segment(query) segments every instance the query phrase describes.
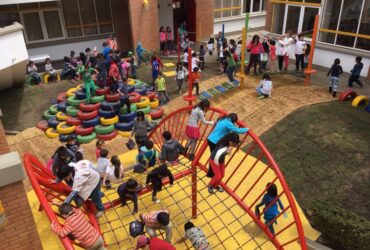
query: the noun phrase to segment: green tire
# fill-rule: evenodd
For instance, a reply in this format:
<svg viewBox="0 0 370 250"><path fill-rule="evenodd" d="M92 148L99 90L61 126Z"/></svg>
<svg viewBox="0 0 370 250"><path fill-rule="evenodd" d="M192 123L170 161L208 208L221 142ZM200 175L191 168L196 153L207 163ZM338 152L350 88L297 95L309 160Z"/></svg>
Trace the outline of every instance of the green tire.
<svg viewBox="0 0 370 250"><path fill-rule="evenodd" d="M75 96L72 96L67 99L67 103L72 106L77 106L82 102L86 100L79 100L75 99Z"/></svg>
<svg viewBox="0 0 370 250"><path fill-rule="evenodd" d="M137 107L135 103L134 105L133 102L130 106L130 110L131 112L135 112L137 111ZM119 110L121 114L126 114L128 113L127 108L126 106L123 107L119 109L121 110Z"/></svg>
<svg viewBox="0 0 370 250"><path fill-rule="evenodd" d="M82 136L80 135L77 136L77 141L82 144L91 142L92 141L95 139L96 139L96 133L92 132L94 133L92 133L89 135Z"/></svg>
<svg viewBox="0 0 370 250"><path fill-rule="evenodd" d="M136 112L142 111L144 114L148 114L151 110L150 105L149 105L146 107L141 109L137 109Z"/></svg>
<svg viewBox="0 0 370 250"><path fill-rule="evenodd" d="M99 96L93 96L90 98L90 102L95 104L96 103L103 102L105 100L105 96L103 95Z"/></svg>
<svg viewBox="0 0 370 250"><path fill-rule="evenodd" d="M136 79L134 80L135 84L134 83L135 88L136 88L140 87L144 85L144 83L139 80Z"/></svg>
<svg viewBox="0 0 370 250"><path fill-rule="evenodd" d="M43 116L45 120L49 120L50 118L55 117L55 114L51 114L49 110L46 110L43 114Z"/></svg>
<svg viewBox="0 0 370 250"><path fill-rule="evenodd" d="M53 104L55 105L51 105L49 108L49 113L55 115L56 115L58 111L57 106L57 104Z"/></svg>
<svg viewBox="0 0 370 250"><path fill-rule="evenodd" d="M66 111L67 115L75 117L77 116L77 112L80 111L74 106L68 106L66 109Z"/></svg>
<svg viewBox="0 0 370 250"><path fill-rule="evenodd" d="M112 132L115 128L114 124L106 126L102 125L96 125L94 128L95 133L100 134L108 134Z"/></svg>

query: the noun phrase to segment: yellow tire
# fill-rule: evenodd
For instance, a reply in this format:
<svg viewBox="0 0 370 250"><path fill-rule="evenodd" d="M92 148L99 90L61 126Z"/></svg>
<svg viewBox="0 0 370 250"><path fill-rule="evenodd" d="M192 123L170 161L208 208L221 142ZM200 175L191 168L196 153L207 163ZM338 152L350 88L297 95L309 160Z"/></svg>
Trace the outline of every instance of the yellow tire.
<svg viewBox="0 0 370 250"><path fill-rule="evenodd" d="M56 130L57 128L58 133L61 134L70 134L74 132L76 127L77 126L71 125L66 124L66 122L62 122L58 124Z"/></svg>
<svg viewBox="0 0 370 250"><path fill-rule="evenodd" d="M116 123L118 123L119 119L118 116L114 116L113 118L105 118L101 117L100 120L102 125L112 125Z"/></svg>
<svg viewBox="0 0 370 250"><path fill-rule="evenodd" d="M45 73L44 75L43 73L43 81L44 83L48 83L49 78L50 74L49 73ZM56 74L57 78L57 81L60 81L61 79L59 74Z"/></svg>
<svg viewBox="0 0 370 250"><path fill-rule="evenodd" d="M59 133L55 130L52 128L50 128L45 131L46 136L50 139L54 139L59 137Z"/></svg>
<svg viewBox="0 0 370 250"><path fill-rule="evenodd" d="M131 85L135 85L135 81L132 79L128 79L128 84Z"/></svg>
<svg viewBox="0 0 370 250"><path fill-rule="evenodd" d="M77 91L78 90L81 90L83 86L83 84L80 84L76 86Z"/></svg>
<svg viewBox="0 0 370 250"><path fill-rule="evenodd" d="M60 113L59 111L56 115L57 120L62 121L68 120L67 119L68 117L69 116L64 113L60 111Z"/></svg>
<svg viewBox="0 0 370 250"><path fill-rule="evenodd" d="M145 119L149 122L153 121L152 120L152 117L151 116L147 114L146 116L145 114Z"/></svg>
<svg viewBox="0 0 370 250"><path fill-rule="evenodd" d="M144 108L150 105L150 99L147 97L142 97L139 102L136 103L137 108L140 109Z"/></svg>
<svg viewBox="0 0 370 250"><path fill-rule="evenodd" d="M158 98L156 98L152 101L150 101L150 105L151 109L154 109L159 106L160 103Z"/></svg>
<svg viewBox="0 0 370 250"><path fill-rule="evenodd" d="M369 99L368 97L363 95L361 95L357 96L352 102L352 106L354 107L358 107L362 102L365 102L366 105L365 106L369 104Z"/></svg>
<svg viewBox="0 0 370 250"><path fill-rule="evenodd" d="M66 93L68 97L74 96L76 91L77 91L77 88L71 88L67 90Z"/></svg>
<svg viewBox="0 0 370 250"><path fill-rule="evenodd" d="M119 135L123 137L127 138L131 137L131 131L123 131L117 130Z"/></svg>

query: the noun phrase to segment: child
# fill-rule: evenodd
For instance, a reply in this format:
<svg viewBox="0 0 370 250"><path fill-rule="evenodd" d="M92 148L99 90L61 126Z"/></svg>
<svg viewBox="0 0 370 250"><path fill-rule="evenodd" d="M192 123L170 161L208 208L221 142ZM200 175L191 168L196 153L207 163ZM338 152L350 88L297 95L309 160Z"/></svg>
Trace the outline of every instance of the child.
<svg viewBox="0 0 370 250"><path fill-rule="evenodd" d="M73 65L71 66L77 67L77 60L75 56L75 51L71 50L70 53L69 62Z"/></svg>
<svg viewBox="0 0 370 250"><path fill-rule="evenodd" d="M329 87L329 93L332 93L332 95L335 99L337 90L339 83L339 75L343 73L342 67L341 67L339 58L334 59L334 63L328 72L327 75L328 77L330 74Z"/></svg>
<svg viewBox="0 0 370 250"><path fill-rule="evenodd" d="M161 105L166 104L170 101L169 97L166 90L166 81L164 77L162 77L162 72L159 72L156 80L155 81L155 89L157 93L158 91L159 98Z"/></svg>
<svg viewBox="0 0 370 250"><path fill-rule="evenodd" d="M159 72L159 70L160 66L158 61L156 60L157 58L154 54L152 57L152 73L153 85L155 85L155 80L156 82Z"/></svg>
<svg viewBox="0 0 370 250"><path fill-rule="evenodd" d="M70 150L73 154L76 154L78 151L82 151L81 147L80 149L80 144L79 144L74 136L70 135L67 138L66 148Z"/></svg>
<svg viewBox="0 0 370 250"><path fill-rule="evenodd" d="M310 47L311 45L307 43L304 48L304 68L308 68L307 67L309 61L310 51Z"/></svg>
<svg viewBox="0 0 370 250"><path fill-rule="evenodd" d="M270 72L276 72L276 63L277 57L276 52L276 48L275 44L276 44L275 40L267 40L267 43L269 47L270 67Z"/></svg>
<svg viewBox="0 0 370 250"><path fill-rule="evenodd" d="M141 111L139 111L138 110L136 119L134 121L133 129L131 133L131 137L134 136L138 148L139 150L141 146L143 146L148 138L147 136L148 130L152 129L154 126L150 124L150 122L146 119L144 113Z"/></svg>
<svg viewBox="0 0 370 250"><path fill-rule="evenodd" d="M166 36L167 44L166 42L168 53L170 54L173 50L174 52L174 39L172 31L169 25L168 27L167 25L166 30Z"/></svg>
<svg viewBox="0 0 370 250"><path fill-rule="evenodd" d="M33 61L29 61L27 68L27 72L32 78L32 82L34 82L36 84L40 84L41 82L41 78L38 74L37 72L37 68L34 62Z"/></svg>
<svg viewBox="0 0 370 250"><path fill-rule="evenodd" d="M96 143L96 148L95 152L96 158L97 161L100 156L100 153L103 148L103 147L105 144L105 142L101 140L97 140Z"/></svg>
<svg viewBox="0 0 370 250"><path fill-rule="evenodd" d="M264 74L259 86L256 88L257 96L258 94L258 99L262 99L267 97L271 97L272 86L272 82L270 79L270 78L269 74L266 73Z"/></svg>
<svg viewBox="0 0 370 250"><path fill-rule="evenodd" d="M185 150L181 144L176 140L172 139L172 134L168 131L164 131L163 133L164 143L161 150L160 157L159 157L162 162L169 162L174 165L178 164L178 160L179 154L184 152Z"/></svg>
<svg viewBox="0 0 370 250"><path fill-rule="evenodd" d="M134 54L133 55L132 51L129 51L128 54L130 64L131 74L132 78L136 79L137 77L136 69L137 65L136 62L136 58Z"/></svg>
<svg viewBox="0 0 370 250"><path fill-rule="evenodd" d="M304 40L304 35L302 34L298 34L298 39L299 40L295 39L295 47L294 51L296 60L296 71L299 71L299 67L301 64L301 69L303 72L304 66L304 48L306 43Z"/></svg>
<svg viewBox="0 0 370 250"><path fill-rule="evenodd" d="M261 54L261 68L262 72L265 72L266 70L269 57L270 52L270 48L268 44L268 39L266 38L264 38L262 42L262 45L264 49L264 53Z"/></svg>
<svg viewBox="0 0 370 250"><path fill-rule="evenodd" d="M204 70L205 63L205 59L206 49L205 50L204 45L200 45L199 54L199 68L202 70Z"/></svg>
<svg viewBox="0 0 370 250"><path fill-rule="evenodd" d="M57 173L60 168L68 166L69 163L74 162L76 161L75 156L75 155L72 151L67 148L63 146L60 146L55 152L51 158L52 158L52 160L51 169L54 176L57 176Z"/></svg>
<svg viewBox="0 0 370 250"><path fill-rule="evenodd" d="M215 188L220 192L224 191L220 184L225 174L225 166L224 164L226 155L231 155L232 147L236 147L239 143L239 135L234 132L228 134L218 142L215 148L211 153L210 162L211 167L214 174L208 185L208 193L213 194Z"/></svg>
<svg viewBox="0 0 370 250"><path fill-rule="evenodd" d="M362 58L361 56L357 56L355 61L356 63L351 71L351 75L349 78L348 83L348 87L352 88L353 86L353 82L356 82L361 88L363 87L363 83L361 82L359 78L360 78L360 74L363 67Z"/></svg>
<svg viewBox="0 0 370 250"><path fill-rule="evenodd" d="M194 53L196 52L192 53L192 72L194 72L194 68L198 67L199 62L200 62L196 57L196 53Z"/></svg>
<svg viewBox="0 0 370 250"><path fill-rule="evenodd" d="M63 69L61 73L61 78L62 80L66 79L70 79L72 81L70 82L75 82L75 80L77 77L75 69L75 67L70 61L70 57L69 59L66 55L63 60L64 61L63 65ZM77 66L77 63L76 64Z"/></svg>
<svg viewBox="0 0 370 250"><path fill-rule="evenodd" d="M98 57L97 65L97 69L99 72L97 82L100 88L105 88L107 83L107 66L106 62L104 58L101 54L98 54L97 59Z"/></svg>
<svg viewBox="0 0 370 250"><path fill-rule="evenodd" d="M49 75L48 81L52 82L56 82L57 78L57 75L55 70L52 66L50 58L46 58L45 63L45 73L46 71Z"/></svg>
<svg viewBox="0 0 370 250"><path fill-rule="evenodd" d="M213 36L211 36L208 42L207 47L209 56L212 56L213 54L214 48L215 38L214 40Z"/></svg>
<svg viewBox="0 0 370 250"><path fill-rule="evenodd" d="M289 57L292 52L294 44L294 40L292 37L292 32L288 32L284 37L283 35L283 39L279 40L279 42L282 48L282 53L284 57L283 58L284 66L283 70L286 72L287 72L289 64Z"/></svg>
<svg viewBox="0 0 370 250"><path fill-rule="evenodd" d="M189 48L185 49L184 48L184 52L183 63L185 67L188 67L188 63L189 51L191 51L191 49Z"/></svg>
<svg viewBox="0 0 370 250"><path fill-rule="evenodd" d="M150 140L146 140L145 143L145 152L141 147L140 153L139 153L137 158L137 162L142 165L145 169L146 170L150 167L151 167L155 166L157 161L158 155L157 151L153 149L153 142Z"/></svg>
<svg viewBox="0 0 370 250"><path fill-rule="evenodd" d="M170 183L170 187L172 187L174 182L174 178L171 172L166 164L163 164L158 167L154 169L147 175L146 184L148 186L151 182L152 184L152 191L153 189L152 196L152 201L159 204L160 200L156 197L157 192L161 191L162 189L162 182L163 178L168 177Z"/></svg>
<svg viewBox="0 0 370 250"><path fill-rule="evenodd" d="M188 239L191 241L192 245L195 250L211 250L210 245L206 237L201 229L197 227L191 222L190 221L186 223L185 222L184 228L185 232L185 236L176 243L181 243Z"/></svg>
<svg viewBox="0 0 370 250"><path fill-rule="evenodd" d="M195 67L193 71L195 71L190 74L190 83L192 87L192 90L195 86L196 91L196 95L199 95L199 84L201 79L201 75L199 71L199 68L197 67Z"/></svg>
<svg viewBox="0 0 370 250"><path fill-rule="evenodd" d="M97 167L96 169L99 174L101 179L103 179L104 178L108 168L110 167L110 163L107 157L108 157L109 152L107 151L109 150L103 149L100 152L100 156L97 161Z"/></svg>
<svg viewBox="0 0 370 250"><path fill-rule="evenodd" d="M59 225L59 223L53 220L51 226L51 230L60 237L66 237L71 235L74 238L79 241L79 242L85 249L89 249L104 250L104 241L102 237L99 233L97 229L92 226L89 221L87 221L84 215L80 209L75 209L69 204L63 203L59 208L59 212L61 216L65 219L64 225Z"/></svg>
<svg viewBox="0 0 370 250"><path fill-rule="evenodd" d="M172 234L172 225L170 221L170 212L167 210L156 210L158 211L154 211L147 214L140 214L141 221L145 224L145 228L147 233L149 234L151 238L156 237L156 230L165 230L166 232L166 236L165 238L166 242L170 243L171 242Z"/></svg>
<svg viewBox="0 0 370 250"><path fill-rule="evenodd" d="M109 71L109 76L111 80L111 92L116 94L119 86L119 81L121 80L121 76L118 69L118 64L121 62L119 58L116 58L115 61L112 62Z"/></svg>
<svg viewBox="0 0 370 250"><path fill-rule="evenodd" d="M131 103L128 94L128 79L125 77L122 78L122 82L123 83L119 84L119 88L117 90L120 95L121 95L120 99L122 106L126 105L127 111L129 113L131 113Z"/></svg>
<svg viewBox="0 0 370 250"><path fill-rule="evenodd" d="M272 183L268 183L267 186L267 192L263 197L262 201L257 206L256 204L255 212L258 218L259 216L260 218L260 213L259 208L264 205L266 210L265 209L264 214L265 224L270 224L268 227L270 232L274 235L275 233L273 226L274 223L278 223L274 219L275 217L279 215L278 207L277 203L278 203L281 210L284 210L284 207L278 196L278 193L276 185ZM284 212L284 217L287 218L287 216Z"/></svg>
<svg viewBox="0 0 370 250"><path fill-rule="evenodd" d="M193 160L194 158L195 151L197 142L199 140L200 136L200 131L198 126L199 120L203 123L207 125L214 125L214 121L207 121L205 118L205 114L210 106L210 102L206 99L204 99L197 105L193 108L187 125L186 128L185 132L188 138L187 145L186 143L185 150L190 149L189 154L189 160Z"/></svg>
<svg viewBox="0 0 370 250"><path fill-rule="evenodd" d="M169 243L160 239L156 237L149 238L143 235L138 238L137 243L135 250L143 249L147 246L149 246L149 249L168 250L175 250L176 248Z"/></svg>
<svg viewBox="0 0 370 250"><path fill-rule="evenodd" d="M111 165L107 166L103 181L103 185L107 187L108 189L111 188L111 185L118 182L121 182L124 176L124 171L118 156L114 155L111 158Z"/></svg>
<svg viewBox="0 0 370 250"><path fill-rule="evenodd" d="M250 53L250 58L249 63L246 69L246 72L245 72L248 76L251 67L254 66L254 74L257 75L257 65L261 66L260 65L260 55L261 53L265 53L264 49L261 43L258 35L254 35L251 42L247 45L247 49ZM260 73L261 72L261 68L259 68Z"/></svg>
<svg viewBox="0 0 370 250"><path fill-rule="evenodd" d="M229 80L230 83L233 83L234 81L234 72L236 68L236 64L232 53L229 51L226 52L227 68L227 73Z"/></svg>
<svg viewBox="0 0 370 250"><path fill-rule="evenodd" d="M138 211L138 193L142 190L142 186L135 180L131 178L126 181L118 187L117 192L118 193L121 204L123 206L127 205L126 201L131 200L134 204L134 208L131 214L133 215L137 213Z"/></svg>
<svg viewBox="0 0 370 250"><path fill-rule="evenodd" d="M177 65L176 70L176 75L175 79L177 82L178 88L177 90L181 96L182 92L183 91L181 91L183 83L186 78L186 76L188 73L187 69L185 68L181 62L180 61Z"/></svg>
<svg viewBox="0 0 370 250"><path fill-rule="evenodd" d="M164 55L166 48L166 35L165 30L163 26L161 26L159 31L160 41L160 49Z"/></svg>
<svg viewBox="0 0 370 250"><path fill-rule="evenodd" d="M58 169L57 177L61 180L65 180L67 182L73 179L72 191L69 195L65 200L64 203L68 203L68 204L78 196L80 198L85 202L89 197L95 205L97 212L94 217L98 218L103 215L104 207L101 200L100 195L100 178L98 173L94 170L91 162L87 160L82 160L76 163L71 163L66 167ZM84 204L78 202L75 204L79 207Z"/></svg>
<svg viewBox="0 0 370 250"><path fill-rule="evenodd" d="M91 76L92 72L94 72L99 75L99 71L90 67L89 64L90 63L86 63L84 67L79 70L78 73L83 76L82 77L84 83L84 87L86 92L86 103L90 103L90 97L95 95L96 87L96 86Z"/></svg>

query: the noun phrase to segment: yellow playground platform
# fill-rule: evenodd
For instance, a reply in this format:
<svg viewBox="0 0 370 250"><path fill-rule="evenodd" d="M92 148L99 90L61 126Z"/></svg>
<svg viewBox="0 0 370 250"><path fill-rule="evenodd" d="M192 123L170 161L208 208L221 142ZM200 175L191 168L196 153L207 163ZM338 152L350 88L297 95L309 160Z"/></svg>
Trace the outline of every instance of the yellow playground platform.
<svg viewBox="0 0 370 250"><path fill-rule="evenodd" d="M201 227L211 243L212 249L264 249L268 250L276 248L268 239L265 234L244 210L226 192L210 195L207 190L208 179L203 171L198 170L197 174L198 182L198 217L191 221L197 226ZM139 200L139 213L134 216L130 214L133 205L129 203L129 207L116 207L106 212L99 222L108 249L135 249L136 241L128 235L128 224L136 218L141 213L165 208L170 211L171 220L174 226L172 242L174 243L183 236L183 224L191 218L191 176L186 176L176 181L173 187L166 186L157 196L162 201L158 204L154 204L151 200L151 192L141 196ZM52 250L63 249L58 237L50 231L50 224L45 214L38 211L39 203L35 194L32 190L27 195L44 249ZM321 234L312 228L298 204L298 209L306 237L315 241ZM286 242L294 238L297 233L295 227L291 227L279 235L278 241ZM120 155L121 162L126 166L132 165L135 161L136 150ZM274 226L276 231L285 227L293 220L289 209L288 218L280 217ZM173 174L191 167L187 159L183 158L180 165L170 168ZM115 189L105 191L103 202L111 201L118 198ZM132 177L137 179L140 183L145 183L146 175L127 172L124 179ZM259 189L263 190L267 181L273 176L273 171L269 169L267 173L259 183ZM254 157L248 155L246 169L237 172L238 178L241 178L255 159ZM187 240L185 243L175 244L176 249L192 249L190 244ZM235 155L231 163L240 161L245 154L240 151ZM230 164L226 171L225 181L237 164ZM290 244L284 249L300 249L299 244ZM257 166L262 168L264 164L260 161ZM251 194L251 200L259 197ZM287 202L284 197L281 197L283 204ZM201 160L206 159L207 155L203 155ZM249 182L254 182L253 176ZM278 183L278 190L282 189ZM228 185L233 188L233 183Z"/></svg>

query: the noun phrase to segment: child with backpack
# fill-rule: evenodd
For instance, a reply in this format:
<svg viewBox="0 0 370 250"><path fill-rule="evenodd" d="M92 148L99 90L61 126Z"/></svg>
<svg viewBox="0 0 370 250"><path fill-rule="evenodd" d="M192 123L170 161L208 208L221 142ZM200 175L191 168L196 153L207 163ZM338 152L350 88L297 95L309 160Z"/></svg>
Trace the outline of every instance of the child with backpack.
<svg viewBox="0 0 370 250"><path fill-rule="evenodd" d="M188 239L191 241L192 245L195 250L211 250L210 245L206 237L201 229L195 226L192 222L188 221L184 226L185 234L185 236L176 243L181 243Z"/></svg>
<svg viewBox="0 0 370 250"><path fill-rule="evenodd" d="M153 188L152 197L152 201L159 204L160 200L156 198L157 192L162 191L162 187L163 183L162 182L163 178L168 177L170 182L170 186L172 186L174 182L174 178L171 172L166 164L163 164L158 167L152 170L148 175L146 181L146 185L148 185L152 182L152 190Z"/></svg>
<svg viewBox="0 0 370 250"><path fill-rule="evenodd" d="M138 149L146 143L144 142L148 139L147 135L149 130L153 128L154 126L146 119L144 113L141 111L139 111L138 110L136 119L134 120L134 124L133 129L131 135L135 137L135 139Z"/></svg>
<svg viewBox="0 0 370 250"><path fill-rule="evenodd" d="M343 73L342 67L341 67L339 58L334 59L334 63L328 72L327 75L328 77L330 74L329 87L329 93L332 93L332 95L335 99L337 90L339 83L339 75Z"/></svg>
<svg viewBox="0 0 370 250"><path fill-rule="evenodd" d="M134 208L131 214L136 214L138 211L138 194L142 189L142 185L141 185L135 180L131 178L126 181L118 187L117 192L118 193L121 203L122 207L128 204L126 202L130 200L134 203Z"/></svg>
<svg viewBox="0 0 370 250"><path fill-rule="evenodd" d="M137 163L134 167L134 172L141 173L146 172L149 167L153 167L156 164L158 156L157 151L153 149L153 143L151 140L147 140L144 144L139 150L140 151L137 157Z"/></svg>
<svg viewBox="0 0 370 250"><path fill-rule="evenodd" d="M161 152L159 158L162 162L168 162L174 165L178 164L178 161L179 155L185 152L185 148L176 140L172 139L172 134L168 131L164 131L162 135L164 139L165 143L162 147Z"/></svg>
<svg viewBox="0 0 370 250"><path fill-rule="evenodd" d="M154 211L147 214L140 214L141 221L145 224L145 227L146 231L150 236L152 238L156 237L156 230L165 230L166 234L165 241L169 243L171 242L172 234L172 225L170 221L170 212L167 210L156 210L158 211Z"/></svg>

